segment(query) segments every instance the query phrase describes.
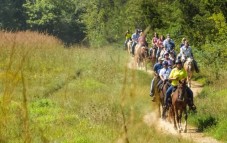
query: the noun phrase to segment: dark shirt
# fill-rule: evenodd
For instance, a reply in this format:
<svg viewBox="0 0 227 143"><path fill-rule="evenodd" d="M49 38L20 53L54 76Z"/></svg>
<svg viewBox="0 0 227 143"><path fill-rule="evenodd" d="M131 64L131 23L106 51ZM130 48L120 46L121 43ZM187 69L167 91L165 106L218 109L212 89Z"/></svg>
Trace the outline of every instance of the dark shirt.
<svg viewBox="0 0 227 143"><path fill-rule="evenodd" d="M156 63L153 68L154 72L155 71L158 75L160 71L163 67L161 63Z"/></svg>

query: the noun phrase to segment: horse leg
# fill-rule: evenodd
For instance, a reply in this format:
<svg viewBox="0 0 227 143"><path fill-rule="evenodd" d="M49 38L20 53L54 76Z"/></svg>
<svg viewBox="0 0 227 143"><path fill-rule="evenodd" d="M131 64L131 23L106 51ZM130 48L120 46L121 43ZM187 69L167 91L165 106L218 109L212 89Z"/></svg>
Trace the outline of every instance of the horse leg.
<svg viewBox="0 0 227 143"><path fill-rule="evenodd" d="M177 129L176 120L177 120L176 117L177 115L175 106L172 106L172 110L174 123L174 128Z"/></svg>
<svg viewBox="0 0 227 143"><path fill-rule="evenodd" d="M182 126L182 114L183 110L180 110L179 119L179 128L180 126L179 130L182 131L183 131Z"/></svg>
<svg viewBox="0 0 227 143"><path fill-rule="evenodd" d="M184 114L185 122L184 129L184 133L188 132L187 131L187 117L188 117L186 108L185 107Z"/></svg>
<svg viewBox="0 0 227 143"><path fill-rule="evenodd" d="M179 133L181 133L181 129L180 120L180 114L178 112L178 108L175 109L177 123L177 128Z"/></svg>
<svg viewBox="0 0 227 143"><path fill-rule="evenodd" d="M191 82L190 79L191 81L190 76L189 74L191 73L188 73L187 80L189 89L191 86Z"/></svg>
<svg viewBox="0 0 227 143"><path fill-rule="evenodd" d="M131 53L130 50L131 52L131 48L130 44L132 43L128 42L127 44L128 48L128 53L130 54Z"/></svg>
<svg viewBox="0 0 227 143"><path fill-rule="evenodd" d="M191 72L189 79L189 86L191 89L191 80L192 74Z"/></svg>

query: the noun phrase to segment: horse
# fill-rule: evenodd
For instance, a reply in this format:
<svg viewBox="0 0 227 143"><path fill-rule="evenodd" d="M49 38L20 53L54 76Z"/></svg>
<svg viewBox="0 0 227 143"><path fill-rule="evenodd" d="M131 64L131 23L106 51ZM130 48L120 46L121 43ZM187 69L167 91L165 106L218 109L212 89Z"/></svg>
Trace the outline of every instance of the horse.
<svg viewBox="0 0 227 143"><path fill-rule="evenodd" d="M187 78L188 86L191 87L191 80L193 73L195 70L194 66L194 62L192 58L187 58L184 64L184 69L186 70L187 74Z"/></svg>
<svg viewBox="0 0 227 143"><path fill-rule="evenodd" d="M157 51L157 48L155 46L151 48L150 51L150 61L152 65L151 64L152 68L157 61L156 56Z"/></svg>
<svg viewBox="0 0 227 143"><path fill-rule="evenodd" d="M147 70L146 63L147 54L147 50L145 46L138 44L137 44L135 48L135 55L134 60L135 58L135 64L138 65L136 66L140 68L145 67L146 71Z"/></svg>
<svg viewBox="0 0 227 143"><path fill-rule="evenodd" d="M160 107L162 110L161 115L162 119L166 119L167 115L169 112L170 111L166 108L164 108L164 104L165 106L164 101L166 93L167 90L170 85L169 81L164 81L166 82L162 83L162 85L159 85L162 87L159 87L160 92L159 96L160 100Z"/></svg>
<svg viewBox="0 0 227 143"><path fill-rule="evenodd" d="M155 74L154 77L155 75L154 80L154 84L153 82L154 86L154 93L155 99L154 100L156 104L155 103L157 110L158 108L158 115L161 119L162 113L163 110L162 109L164 101L164 97L161 97L159 91L159 87L157 86L160 79L160 77L159 76Z"/></svg>
<svg viewBox="0 0 227 143"><path fill-rule="evenodd" d="M188 102L187 89L186 89L187 87L186 80L182 80L181 82L180 80L176 90L172 93L172 104L170 110L171 114L173 115L172 118L174 122L174 128L178 130L179 134L183 130L181 125L182 119L182 113L184 113L185 122L184 129L185 134L187 131L187 116L188 118L187 111L187 106Z"/></svg>
<svg viewBox="0 0 227 143"><path fill-rule="evenodd" d="M131 53L132 47L132 40L129 40L127 43L127 48L129 55Z"/></svg>

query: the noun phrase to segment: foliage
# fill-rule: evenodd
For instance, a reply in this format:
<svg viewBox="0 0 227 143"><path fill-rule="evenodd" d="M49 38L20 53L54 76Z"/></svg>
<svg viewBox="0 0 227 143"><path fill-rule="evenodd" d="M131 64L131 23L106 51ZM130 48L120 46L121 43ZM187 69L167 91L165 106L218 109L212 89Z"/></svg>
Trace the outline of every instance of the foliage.
<svg viewBox="0 0 227 143"><path fill-rule="evenodd" d="M23 30L27 28L26 22L26 18L27 18L25 14L25 10L22 5L23 5L24 2L25 4L25 0L0 0L0 29L5 28L3 29L14 30Z"/></svg>
<svg viewBox="0 0 227 143"><path fill-rule="evenodd" d="M79 6L79 1L73 0L64 1L52 0L45 0L33 1L27 0L25 4L23 5L26 9L27 11L26 12L28 16L27 22L29 25L31 29L40 31L47 32L56 36L57 36L67 43L79 43L84 37L84 25L81 21L80 16L83 11L82 10L80 4Z"/></svg>

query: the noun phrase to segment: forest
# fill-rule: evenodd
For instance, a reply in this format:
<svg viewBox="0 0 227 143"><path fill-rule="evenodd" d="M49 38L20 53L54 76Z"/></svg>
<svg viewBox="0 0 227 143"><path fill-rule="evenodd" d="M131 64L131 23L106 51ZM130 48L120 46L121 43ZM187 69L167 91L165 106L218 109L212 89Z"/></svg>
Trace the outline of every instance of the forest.
<svg viewBox="0 0 227 143"><path fill-rule="evenodd" d="M2 30L13 31L27 30L44 32L59 38L67 45L78 44L87 45L93 47L99 47L116 43L123 43L124 39L124 33L129 29L132 33L137 28L144 30L149 27L147 39L148 43L151 41L154 31L165 36L168 32L178 44L182 38L185 37L189 39L190 45L194 45L194 52L197 56L201 65L208 65L212 67L215 79L219 79L222 73L219 69L224 69L227 55L227 50L225 47L227 42L226 38L227 28L226 20L227 20L227 0L141 0L137 1L129 0L69 0L65 1L53 0L1 0L0 11L0 27Z"/></svg>
<svg viewBox="0 0 227 143"><path fill-rule="evenodd" d="M89 43L90 45L99 46L121 41L124 36L124 32L129 28L133 33L136 28L144 29L150 25L150 35L152 36L153 31L164 34L170 33L173 38L177 38L186 37L190 39L190 43L198 47L208 43L221 43L225 42L226 36L227 4L226 0L141 0L137 1L129 0L69 0L65 1L53 0L1 0L0 11L0 28L6 30L13 31L24 30L28 30L45 32L58 37L66 43Z"/></svg>

